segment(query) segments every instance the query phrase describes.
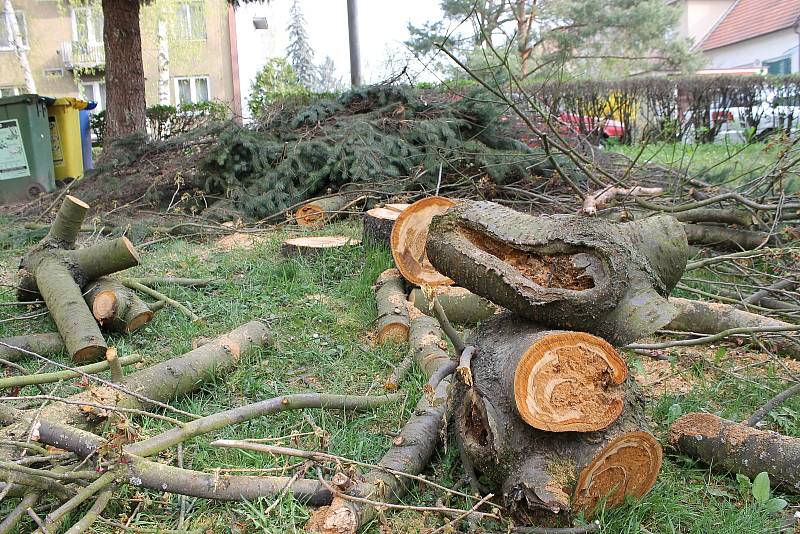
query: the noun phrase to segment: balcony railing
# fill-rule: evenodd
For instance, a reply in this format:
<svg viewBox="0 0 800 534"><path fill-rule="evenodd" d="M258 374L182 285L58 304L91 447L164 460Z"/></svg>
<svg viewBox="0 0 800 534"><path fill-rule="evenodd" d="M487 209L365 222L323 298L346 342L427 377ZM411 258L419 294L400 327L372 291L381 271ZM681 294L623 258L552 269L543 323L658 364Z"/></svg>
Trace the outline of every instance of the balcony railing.
<svg viewBox="0 0 800 534"><path fill-rule="evenodd" d="M103 67L105 64L105 53L103 43L88 43L76 41L63 42L61 51L63 64L66 69Z"/></svg>

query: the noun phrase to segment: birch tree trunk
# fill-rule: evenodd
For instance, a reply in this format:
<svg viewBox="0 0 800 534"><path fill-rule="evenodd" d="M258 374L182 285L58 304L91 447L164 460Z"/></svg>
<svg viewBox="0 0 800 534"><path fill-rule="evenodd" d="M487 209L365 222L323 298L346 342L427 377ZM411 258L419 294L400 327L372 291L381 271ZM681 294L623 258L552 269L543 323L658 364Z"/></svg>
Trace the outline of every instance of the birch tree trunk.
<svg viewBox="0 0 800 534"><path fill-rule="evenodd" d="M157 33L158 39L158 53L157 57L159 77L158 90L158 94L159 104L166 105L170 105L170 93L169 82L170 76L169 61L169 44L168 39L167 24L165 20L159 20Z"/></svg>
<svg viewBox="0 0 800 534"><path fill-rule="evenodd" d="M19 62L25 81L26 92L31 93L37 93L36 86L32 73L22 35L11 0L4 0L4 16L7 17L10 28L10 34L12 46Z"/></svg>

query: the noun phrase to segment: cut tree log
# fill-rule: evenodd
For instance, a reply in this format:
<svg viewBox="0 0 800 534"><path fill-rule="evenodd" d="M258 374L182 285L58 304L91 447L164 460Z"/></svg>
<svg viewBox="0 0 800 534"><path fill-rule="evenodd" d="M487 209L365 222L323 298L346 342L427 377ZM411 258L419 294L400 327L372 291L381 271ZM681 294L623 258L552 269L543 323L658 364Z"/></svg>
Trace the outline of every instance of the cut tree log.
<svg viewBox="0 0 800 534"><path fill-rule="evenodd" d="M391 210L399 212L405 211L409 206L410 208L411 204L405 203L389 203L384 205L384 207Z"/></svg>
<svg viewBox="0 0 800 534"><path fill-rule="evenodd" d="M302 237L285 240L281 247L281 254L285 257L295 257L299 256L312 257L319 255L325 251L348 248L360 245L361 241L345 236L318 236L314 237Z"/></svg>
<svg viewBox="0 0 800 534"><path fill-rule="evenodd" d="M4 338L0 339L0 358L7 361L16 362L31 357L23 351L33 352L45 356L51 356L56 355L64 350L64 343L59 333L40 333ZM18 351L16 348L23 349Z"/></svg>
<svg viewBox="0 0 800 534"><path fill-rule="evenodd" d="M800 494L800 439L754 428L707 413L689 413L677 419L670 427L668 441L676 449L711 466L718 471L742 473L752 478L761 472L767 472L772 483L791 493Z"/></svg>
<svg viewBox="0 0 800 534"><path fill-rule="evenodd" d="M307 226L318 227L324 225L325 222L336 216L342 209L350 203L351 198L344 195L335 196L314 200L302 206L295 211L294 217L297 224L301 226Z"/></svg>
<svg viewBox="0 0 800 534"><path fill-rule="evenodd" d="M82 290L89 282L102 276L138 265L139 261L138 254L128 239L123 237L115 240L101 242L90 247L76 250L57 250L36 252L25 257L20 268L23 278L31 281L44 300L68 351L77 364L102 359L107 347L98 327L83 298Z"/></svg>
<svg viewBox="0 0 800 534"><path fill-rule="evenodd" d="M384 207L378 207L369 210L363 214L363 242L370 242L390 246L391 235L394 224L401 212Z"/></svg>
<svg viewBox="0 0 800 534"><path fill-rule="evenodd" d="M154 313L146 303L131 289L118 280L107 277L101 277L89 284L84 290L84 297L94 316L101 326L117 332L130 333L142 328L152 320Z"/></svg>
<svg viewBox="0 0 800 534"><path fill-rule="evenodd" d="M701 224L684 223L684 229L689 243L693 245L699 245L734 251L755 249L762 245L774 242L773 238L767 233Z"/></svg>
<svg viewBox="0 0 800 534"><path fill-rule="evenodd" d="M502 310L498 306L464 288L453 286L441 286L433 288L435 297L441 305L448 319L454 323L467 324L475 324L492 316ZM433 312L424 291L419 288L415 288L411 291L409 299L415 307L427 315L433 316Z"/></svg>
<svg viewBox="0 0 800 534"><path fill-rule="evenodd" d="M589 193L584 200L582 208L582 212L588 215L592 215L596 214L598 210L604 208L618 196L628 197L645 196L652 196L661 194L664 192L663 188L657 187L651 188L638 186L628 188L614 187L609 187L593 193Z"/></svg>
<svg viewBox="0 0 800 534"><path fill-rule="evenodd" d="M378 344L383 344L387 342L402 343L408 341L410 324L408 310L405 295L404 279L397 269L392 268L385 271L379 276L375 287L378 315L376 322Z"/></svg>
<svg viewBox="0 0 800 534"><path fill-rule="evenodd" d="M430 262L426 250L426 242L428 235L428 229L434 216L442 214L455 204L452 200L441 197L429 197L415 203L402 212L395 223L391 235L391 248L395 264L406 280L416 285L436 286L443 285L452 285L453 281L437 271Z"/></svg>
<svg viewBox="0 0 800 534"><path fill-rule="evenodd" d="M737 309L730 305L714 302L699 301L675 297L670 297L669 302L678 310L678 314L664 327L668 330L706 334L715 334L735 328L764 327L791 327L790 323L753 313ZM796 359L800 359L800 340L791 338L787 335L778 335L765 341L768 345L772 345L777 352Z"/></svg>
<svg viewBox="0 0 800 534"><path fill-rule="evenodd" d="M427 254L433 266L461 286L522 316L547 326L583 331L601 336L615 345L625 345L666 325L678 313L665 299L682 275L688 255L688 247L681 223L669 216L656 216L632 223L616 224L599 219L576 216L531 216L494 203L465 201L433 219L427 241Z"/></svg>
<svg viewBox="0 0 800 534"><path fill-rule="evenodd" d="M658 441L648 432L643 399L631 379L608 387L619 379L614 350L596 338L580 336L574 333L557 334L537 369L526 365L524 357L515 374L529 368L533 369L537 389L532 398L543 400L543 415L566 421L583 418L587 422L607 421L621 409L621 415L602 430L591 432L549 432L536 429L525 422L518 413L517 388L509 387L509 363L512 367L527 343L517 338L537 341L543 332L537 327L507 313L482 322L472 341L477 349L471 363L473 388L459 382L453 395L455 425L465 453L481 476L502 492L505 503L514 514L526 520L552 518L552 514L592 514L595 505L603 498L607 506L619 505L627 494L639 498L651 490L660 469L663 454ZM538 388L538 381L548 381L553 390L551 395L548 387ZM540 348L525 354L542 353ZM554 356L560 362L547 361Z"/></svg>
<svg viewBox="0 0 800 534"><path fill-rule="evenodd" d="M417 475L426 467L434 452L444 420L448 396L449 378L445 378L431 391L422 396L415 408L413 414L394 441L393 445L377 464L381 467L410 474ZM348 500L346 495L335 495L330 506L320 508L313 513L306 527L310 531L325 534L355 534L379 513L373 504ZM435 375L440 368L452 362L440 344L447 346L436 320L412 309L411 336L411 347L417 361L428 377ZM396 502L402 498L413 482L411 478L393 475L382 469L373 469L364 475L362 484L347 491L349 495L368 499L372 502Z"/></svg>

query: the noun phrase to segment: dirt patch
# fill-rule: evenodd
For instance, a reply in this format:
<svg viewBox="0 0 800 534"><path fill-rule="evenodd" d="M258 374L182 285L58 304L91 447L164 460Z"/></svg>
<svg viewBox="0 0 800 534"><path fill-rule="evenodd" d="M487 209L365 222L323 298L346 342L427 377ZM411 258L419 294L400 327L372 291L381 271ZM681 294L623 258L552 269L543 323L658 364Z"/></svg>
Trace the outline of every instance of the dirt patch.
<svg viewBox="0 0 800 534"><path fill-rule="evenodd" d="M577 266L586 262L576 262L575 254L534 254L516 249L502 242L468 229L461 228L460 233L479 249L492 255L511 266L527 278L542 287L566 289L580 291L595 288L594 279L586 272L586 268Z"/></svg>
<svg viewBox="0 0 800 534"><path fill-rule="evenodd" d="M654 397L665 395L686 394L697 386L697 379L690 373L674 365L668 361L643 358L642 363L643 372L636 372L635 380L649 396Z"/></svg>

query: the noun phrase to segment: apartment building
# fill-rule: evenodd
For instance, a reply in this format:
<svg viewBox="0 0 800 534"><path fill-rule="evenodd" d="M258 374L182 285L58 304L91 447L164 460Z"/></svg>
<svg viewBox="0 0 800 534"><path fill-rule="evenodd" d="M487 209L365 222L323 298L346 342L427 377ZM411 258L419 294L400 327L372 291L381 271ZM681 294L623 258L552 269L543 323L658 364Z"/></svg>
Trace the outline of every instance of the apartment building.
<svg viewBox="0 0 800 534"><path fill-rule="evenodd" d="M157 0L142 7L141 17L142 45L147 105L176 104L217 100L227 103L237 114L241 103L236 40L236 27L233 9L225 0ZM99 2L86 6L73 6L57 0L12 0L14 16L18 24L38 93L55 96L78 96L97 101L99 110L105 108L103 17ZM25 91L24 75L12 45L11 32L11 14L3 12L0 18L0 95L7 96Z"/></svg>

